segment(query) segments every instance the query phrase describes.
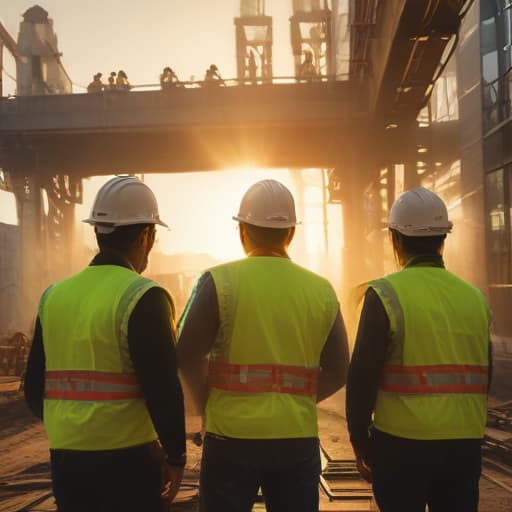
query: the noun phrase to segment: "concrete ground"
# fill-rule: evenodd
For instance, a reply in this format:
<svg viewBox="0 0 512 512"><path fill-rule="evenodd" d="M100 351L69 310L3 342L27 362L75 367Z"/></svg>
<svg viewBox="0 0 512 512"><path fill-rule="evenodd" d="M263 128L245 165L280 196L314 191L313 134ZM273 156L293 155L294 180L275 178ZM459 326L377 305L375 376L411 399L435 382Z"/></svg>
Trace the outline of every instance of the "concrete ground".
<svg viewBox="0 0 512 512"><path fill-rule="evenodd" d="M42 424L31 416L18 392L5 392L0 394L0 511L5 512L15 512L49 492L48 453L48 445ZM320 436L322 445L332 459L349 459L353 457L349 443L344 416L344 396L343 391L319 405L319 416ZM496 483L502 481L501 476L489 470L486 477L482 478L480 485L481 498L479 512L510 512L512 508L512 484L509 479L504 488ZM186 471L186 483L192 484L180 494L182 503L178 503L173 507L173 511L197 511L197 504L189 501L190 496L196 493L195 481L198 475L201 450L190 439L187 444L188 460ZM321 491L321 511L357 511L378 510L374 505L370 505L368 501L350 502L330 502L325 493ZM29 509L33 511L50 511L55 510L52 499L47 499ZM187 421L187 431L191 433L199 431L199 422L197 417L189 417ZM256 504L255 510L264 510L264 504Z"/></svg>

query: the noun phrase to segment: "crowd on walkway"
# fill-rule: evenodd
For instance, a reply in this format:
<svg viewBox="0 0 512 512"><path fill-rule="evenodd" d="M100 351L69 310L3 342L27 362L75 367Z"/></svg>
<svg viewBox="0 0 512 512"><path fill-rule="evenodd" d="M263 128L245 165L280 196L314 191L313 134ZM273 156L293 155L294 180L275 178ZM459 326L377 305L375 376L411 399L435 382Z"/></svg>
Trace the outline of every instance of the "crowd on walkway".
<svg viewBox="0 0 512 512"><path fill-rule="evenodd" d="M105 91L129 91L131 88L126 72L120 70L117 73L113 71L109 74L106 85L102 80L102 73L99 72L94 75L91 83L87 87L87 93L97 93Z"/></svg>
<svg viewBox="0 0 512 512"><path fill-rule="evenodd" d="M125 71L119 70L118 72L112 71L109 75L106 83L102 81L103 74L99 72L94 75L92 80L87 87L87 93L100 93L106 91L130 91L132 88ZM171 67L166 66L161 73L159 79L161 90L168 90L183 84ZM216 65L212 64L205 72L202 85L225 85L224 81Z"/></svg>
<svg viewBox="0 0 512 512"><path fill-rule="evenodd" d="M92 80L87 87L87 93L98 93L106 91L128 91L133 89L128 80L127 75L122 69L117 72L113 71L109 75L106 84L102 79L103 75L99 72L94 75ZM306 50L304 53L304 59L297 72L297 77L306 80L317 80L321 76L314 62L313 51ZM170 66L166 66L161 73L159 79L160 86L162 90L169 90L183 85L188 82L182 82L174 71ZM217 85L225 85L225 81L222 77L216 64L211 64L205 71L203 78L200 82L202 86ZM247 63L248 83L258 83L258 73L259 67L256 61L255 52L249 51L247 58Z"/></svg>

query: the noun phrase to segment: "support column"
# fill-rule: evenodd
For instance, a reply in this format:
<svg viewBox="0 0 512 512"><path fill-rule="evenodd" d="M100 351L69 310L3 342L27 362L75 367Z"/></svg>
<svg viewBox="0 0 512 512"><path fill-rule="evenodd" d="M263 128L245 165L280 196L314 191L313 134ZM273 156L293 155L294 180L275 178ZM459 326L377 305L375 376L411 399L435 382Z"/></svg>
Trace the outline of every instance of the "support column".
<svg viewBox="0 0 512 512"><path fill-rule="evenodd" d="M353 148L341 165L339 170L341 190L344 237L344 246L342 256L342 301L344 305L344 314L347 327L352 339L355 335L358 319L357 305L364 292L364 283L372 276L367 257L371 256L366 249L368 244L367 240L369 217L365 209L365 190L371 181L368 172L368 162L354 141Z"/></svg>
<svg viewBox="0 0 512 512"><path fill-rule="evenodd" d="M82 196L82 184L81 179L76 179L67 175L56 175L47 178L44 184L48 200L48 212L46 222L46 227L48 250L51 255L51 269L50 276L52 281L59 280L71 274L76 270L73 265L75 210L75 204L81 202Z"/></svg>
<svg viewBox="0 0 512 512"><path fill-rule="evenodd" d="M0 41L0 97L3 97L3 52L4 46L1 40Z"/></svg>
<svg viewBox="0 0 512 512"><path fill-rule="evenodd" d="M47 280L47 254L44 236L44 225L41 183L39 177L35 174L16 174L12 176L13 190L15 194L20 234L21 286L21 294L23 307L22 314L22 329L28 331L32 329L35 316L36 318L38 300Z"/></svg>

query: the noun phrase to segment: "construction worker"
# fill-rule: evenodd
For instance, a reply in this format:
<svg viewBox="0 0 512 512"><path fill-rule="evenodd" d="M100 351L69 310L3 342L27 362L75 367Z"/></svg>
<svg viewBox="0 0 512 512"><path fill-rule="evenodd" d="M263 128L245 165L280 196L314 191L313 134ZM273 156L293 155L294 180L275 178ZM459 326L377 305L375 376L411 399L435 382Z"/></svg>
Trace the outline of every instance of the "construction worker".
<svg viewBox="0 0 512 512"><path fill-rule="evenodd" d="M201 276L179 324L178 359L182 374L201 410L206 410L206 427L200 477L200 511L246 512L251 511L261 485L268 511L318 511L318 490L320 463L316 403L332 395L345 384L348 365L348 350L344 324L334 290L327 280L293 263L288 256L288 247L293 238L297 222L293 197L289 190L277 180L263 180L251 186L242 199L238 215L240 241L248 257L212 268ZM203 373L205 359L209 357L207 383Z"/></svg>
<svg viewBox="0 0 512 512"><path fill-rule="evenodd" d="M48 288L42 296L24 384L26 401L34 414L43 419L49 441L54 494L59 512L104 511L163 511L176 495L182 478L185 461L185 437L183 395L177 373L173 323L174 307L172 297L156 283L139 275L146 269L149 254L154 244L156 225L167 226L159 217L156 199L149 187L133 176L117 176L105 183L98 192L89 218L84 221L94 226L99 252L86 269Z"/></svg>
<svg viewBox="0 0 512 512"><path fill-rule="evenodd" d="M478 485L481 468L481 444L486 423L487 393L490 372L489 307L480 291L445 269L442 256L445 238L452 228L446 206L439 196L424 188L416 188L403 193L393 205L390 214L389 228L394 251L402 270L371 282L365 297L347 383L347 419L350 436L360 473L368 481L372 481L375 498L382 512L423 512L427 504L430 512L474 512L478 506Z"/></svg>

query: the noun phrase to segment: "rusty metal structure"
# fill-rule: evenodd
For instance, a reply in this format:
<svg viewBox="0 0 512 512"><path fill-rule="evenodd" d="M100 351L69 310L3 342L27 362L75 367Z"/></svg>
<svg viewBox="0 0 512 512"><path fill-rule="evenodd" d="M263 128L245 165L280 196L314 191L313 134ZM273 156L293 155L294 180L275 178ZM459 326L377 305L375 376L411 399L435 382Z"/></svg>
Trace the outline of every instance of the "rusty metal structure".
<svg viewBox="0 0 512 512"><path fill-rule="evenodd" d="M253 84L271 81L273 75L272 62L272 45L273 41L272 28L272 18L265 15L265 0L240 0L240 16L235 18L237 69L237 77L240 83L246 83Z"/></svg>
<svg viewBox="0 0 512 512"><path fill-rule="evenodd" d="M18 276L21 294L10 308L3 308L4 315L0 315L0 334L6 332L13 320L21 321L20 304L35 311L35 296L31 289L35 286L40 292L41 284L47 282L48 278L60 278L67 274L71 268L74 219L74 204L81 201L82 196L81 179L61 172L42 173L38 172L14 173L6 169L1 173L0 188L14 193L17 207L19 248L19 272ZM52 22L45 10L35 5L24 13L17 44L1 24L0 27L0 55L4 45L16 59L18 95L41 94L45 95L71 93L71 82L62 65ZM29 331L32 322L25 318L18 327ZM48 255L51 254L51 270ZM0 76L2 69L0 57ZM10 297L18 297L17 293Z"/></svg>
<svg viewBox="0 0 512 512"><path fill-rule="evenodd" d="M3 52L4 46L17 61L21 57L18 51L17 44L1 23L0 24L0 96L3 96L3 73L4 69L3 62Z"/></svg>
<svg viewBox="0 0 512 512"><path fill-rule="evenodd" d="M292 0L293 14L290 19L290 29L291 43L295 66L295 77L300 78L318 78L331 76L333 72L332 65L333 61L332 50L332 19L327 0ZM306 70L307 65L311 67L310 71Z"/></svg>
<svg viewBox="0 0 512 512"><path fill-rule="evenodd" d="M17 332L12 335L0 337L0 376L20 376L23 372L27 361L30 344L28 337L23 333Z"/></svg>

